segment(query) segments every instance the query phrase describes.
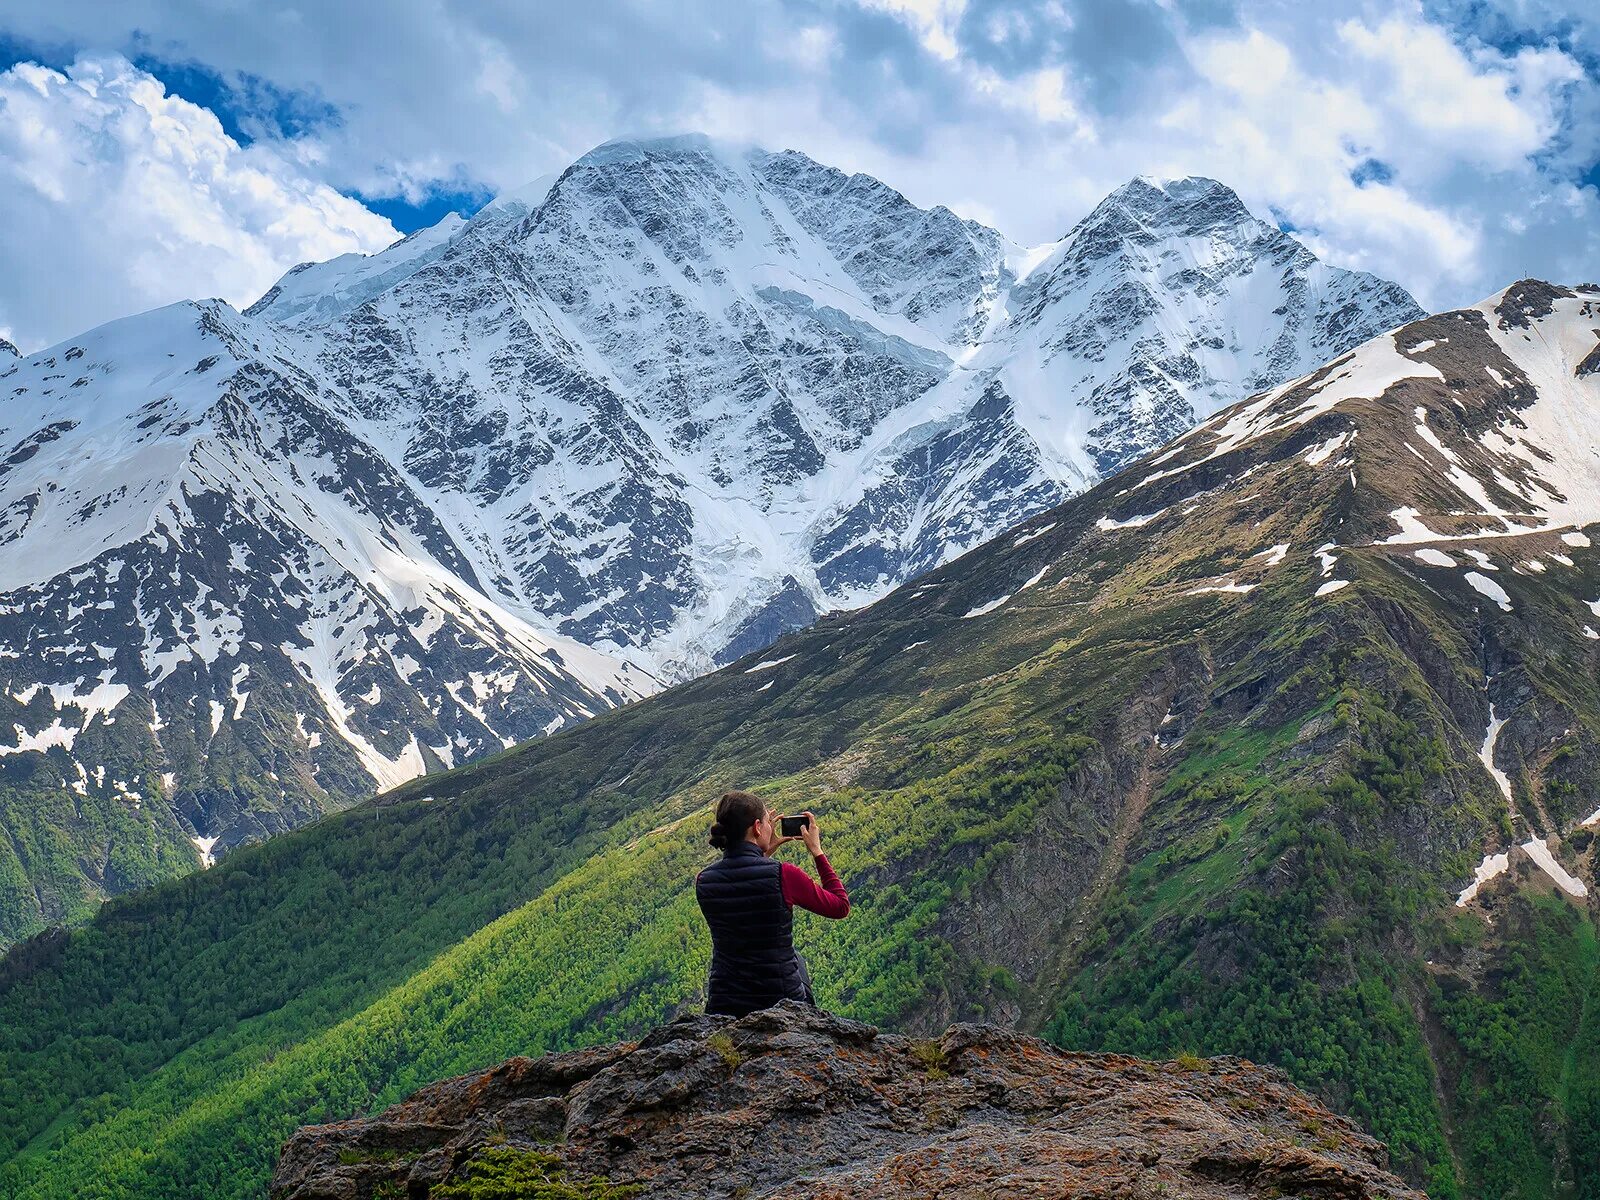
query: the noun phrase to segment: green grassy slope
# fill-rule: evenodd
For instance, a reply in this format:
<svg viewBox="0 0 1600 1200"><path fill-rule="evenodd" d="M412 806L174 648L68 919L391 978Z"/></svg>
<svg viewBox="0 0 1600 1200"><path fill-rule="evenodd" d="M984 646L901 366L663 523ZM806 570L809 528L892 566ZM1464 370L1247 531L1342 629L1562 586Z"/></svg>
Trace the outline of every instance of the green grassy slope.
<svg viewBox="0 0 1600 1200"><path fill-rule="evenodd" d="M154 741L156 714L147 697L131 697L113 714L82 714L70 705L64 719L69 726L84 721L71 746L0 756L0 950L53 925L85 923L107 898L185 875L201 867L201 855L173 809L194 814L200 806L241 817L264 832L300 825L371 794L371 783L350 750L329 743L327 766L316 777L283 746L298 738L293 698L271 684L254 688L247 718L212 731L203 704L198 713L167 713L160 724L160 754ZM37 689L24 704L14 695L0 691L0 727L43 728L59 716L48 690ZM108 770L94 764L123 764Z"/></svg>
<svg viewBox="0 0 1600 1200"><path fill-rule="evenodd" d="M91 917L106 894L146 887L196 869L199 856L166 803L143 804L142 797L160 797L162 785L156 764L140 768L139 740L130 733L136 722L129 720L109 725L97 720L79 739L85 761L119 761L136 765L122 782L141 798L139 802L75 777L71 756L62 750L0 757L0 949L54 924L79 923ZM20 714L25 707L10 695L0 695L0 707ZM63 807L61 795L77 783L72 805ZM48 707L48 693L41 693L32 700L37 707ZM36 713L28 722L30 729L44 723Z"/></svg>

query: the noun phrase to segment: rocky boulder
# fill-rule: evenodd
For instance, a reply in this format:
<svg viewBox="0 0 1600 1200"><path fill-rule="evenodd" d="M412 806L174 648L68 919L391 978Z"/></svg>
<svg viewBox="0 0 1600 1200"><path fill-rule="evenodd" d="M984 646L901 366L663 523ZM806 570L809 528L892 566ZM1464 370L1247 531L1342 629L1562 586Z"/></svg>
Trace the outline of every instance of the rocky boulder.
<svg viewBox="0 0 1600 1200"><path fill-rule="evenodd" d="M533 1196L614 1200L634 1196L816 1200L925 1198L1187 1197L1422 1198L1388 1171L1385 1147L1295 1088L1281 1071L1229 1057L1156 1063L1122 1055L1069 1052L995 1026L957 1024L936 1039L905 1038L787 1002L739 1020L695 1015L654 1030L640 1041L504 1063L491 1069L434 1084L377 1116L303 1128L285 1145L271 1187L272 1200L360 1200Z"/></svg>

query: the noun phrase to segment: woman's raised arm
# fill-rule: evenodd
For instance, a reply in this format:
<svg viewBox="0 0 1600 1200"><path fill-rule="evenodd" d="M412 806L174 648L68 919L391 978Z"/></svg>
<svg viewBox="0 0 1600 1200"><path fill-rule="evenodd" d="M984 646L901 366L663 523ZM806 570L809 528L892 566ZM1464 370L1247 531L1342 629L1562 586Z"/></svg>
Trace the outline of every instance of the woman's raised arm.
<svg viewBox="0 0 1600 1200"><path fill-rule="evenodd" d="M783 862L781 869L781 884L783 899L791 905L796 905L831 919L844 918L850 910L850 902L844 885L821 849L819 828L814 814L807 812L808 821L801 835L812 855L821 881L820 887L801 867Z"/></svg>

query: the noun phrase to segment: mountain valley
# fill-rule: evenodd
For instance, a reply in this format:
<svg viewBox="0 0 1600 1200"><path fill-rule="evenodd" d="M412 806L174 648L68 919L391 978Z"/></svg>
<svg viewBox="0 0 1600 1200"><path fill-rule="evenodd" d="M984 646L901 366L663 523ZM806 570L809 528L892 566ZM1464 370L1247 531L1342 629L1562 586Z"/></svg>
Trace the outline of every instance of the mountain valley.
<svg viewBox="0 0 1600 1200"><path fill-rule="evenodd" d="M82 930L47 932L13 949L0 976L0 1192L13 1197L178 1195L260 1196L282 1143L297 1126L375 1112L435 1080L526 1055L624 1039L699 1004L709 948L691 890L716 794L752 786L778 808L815 810L854 905L849 920L799 930L825 1008L915 1034L983 1018L1081 1050L1238 1055L1272 1065L1389 1146L1396 1172L1434 1198L1592 1196L1600 1178L1600 951L1596 835L1600 808L1600 289L1524 281L1477 305L1386 330L1211 417L1106 479L853 612L826 618L708 673L527 744L400 787L178 880L109 901Z"/></svg>

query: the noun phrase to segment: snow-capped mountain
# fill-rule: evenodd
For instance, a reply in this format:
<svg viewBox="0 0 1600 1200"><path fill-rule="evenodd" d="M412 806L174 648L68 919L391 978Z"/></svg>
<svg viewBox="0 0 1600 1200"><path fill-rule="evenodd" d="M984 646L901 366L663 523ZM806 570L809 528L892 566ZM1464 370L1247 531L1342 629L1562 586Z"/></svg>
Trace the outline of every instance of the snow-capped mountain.
<svg viewBox="0 0 1600 1200"><path fill-rule="evenodd" d="M999 365L1009 392L1028 399L1028 423L1038 440L1075 448L1079 427L1061 429L1060 394L1082 397L1083 451L1099 473L1108 475L1224 405L1307 370L1381 330L1422 315L1407 293L1370 275L1328 267L1290 236L1252 216L1232 191L1213 180L1188 178L1161 185L1141 177L1114 192L1044 257L1013 290L985 358Z"/></svg>
<svg viewBox="0 0 1600 1200"><path fill-rule="evenodd" d="M217 302L180 305L105 326L0 371L0 652L1 762L44 861L81 863L85 896L120 890L411 776L541 733L753 649L833 608L856 606L1073 493L1213 411L1419 313L1397 285L1326 266L1211 180L1129 183L1055 244L1028 250L943 208L920 209L880 181L827 168L794 151L739 150L691 137L610 143L464 221L454 216L379 253L296 268L242 315ZM0 869L44 921L79 911L70 869L41 891L37 865Z"/></svg>
<svg viewBox="0 0 1600 1200"><path fill-rule="evenodd" d="M323 388L275 346L276 333L215 302L177 305L114 323L10 368L0 418L0 573L7 585L0 603L0 770L3 774L0 890L17 892L39 921L76 916L96 893L116 892L212 859L220 848L279 832L384 786L536 736L656 689L649 673L530 623L488 594L415 487L328 404ZM0 905L0 941L19 929Z"/></svg>
<svg viewBox="0 0 1600 1200"><path fill-rule="evenodd" d="M1528 1070L1527 1063L1592 1063L1600 798L1600 290L1524 282L1484 303L1391 330L1221 414L1120 472L870 605L568 732L423 780L192 882L124 900L85 936L49 942L11 960L0 1002L11 1145L52 1149L16 1155L27 1194L71 1195L81 1179L110 1180L125 1195L164 1195L223 1157L264 1161L282 1138L281 1096L336 1117L371 1106L371 1096L550 1040L694 1008L703 977L693 955L674 953L713 793L707 779L827 792L843 860L870 877L867 929L829 963L837 1003L925 1031L971 1015L1080 1046L1167 1055L1196 1044L1301 1070L1353 1116L1391 1134L1395 1164L1415 1182L1458 1196L1583 1194L1600 1083L1593 1070ZM115 1056L135 1112L95 1103L107 1082L89 1066ZM185 1023L128 1021L194 994ZM1507 1129L1528 1153L1501 1154Z"/></svg>
<svg viewBox="0 0 1600 1200"><path fill-rule="evenodd" d="M1568 531L1568 545L1587 545L1586 535L1570 532L1600 522L1600 286L1524 280L1470 308L1439 314L1374 339L1193 429L1127 474L1121 496L1151 495L1152 486L1167 491L1244 447L1280 447L1288 437L1308 443L1298 457L1314 467L1348 468L1351 476L1339 544L1397 546L1485 543Z"/></svg>
<svg viewBox="0 0 1600 1200"><path fill-rule="evenodd" d="M880 181L827 168L796 152L735 151L698 137L610 143L464 224L449 223L378 256L294 272L249 312L283 327L316 378L335 381L452 526L474 567L514 609L671 679L697 673L832 609L863 603L1099 478L1221 407L1421 313L1397 285L1324 265L1285 233L1252 218L1232 193L1214 181L1130 182L1057 243L1027 251L941 207L923 211Z"/></svg>

